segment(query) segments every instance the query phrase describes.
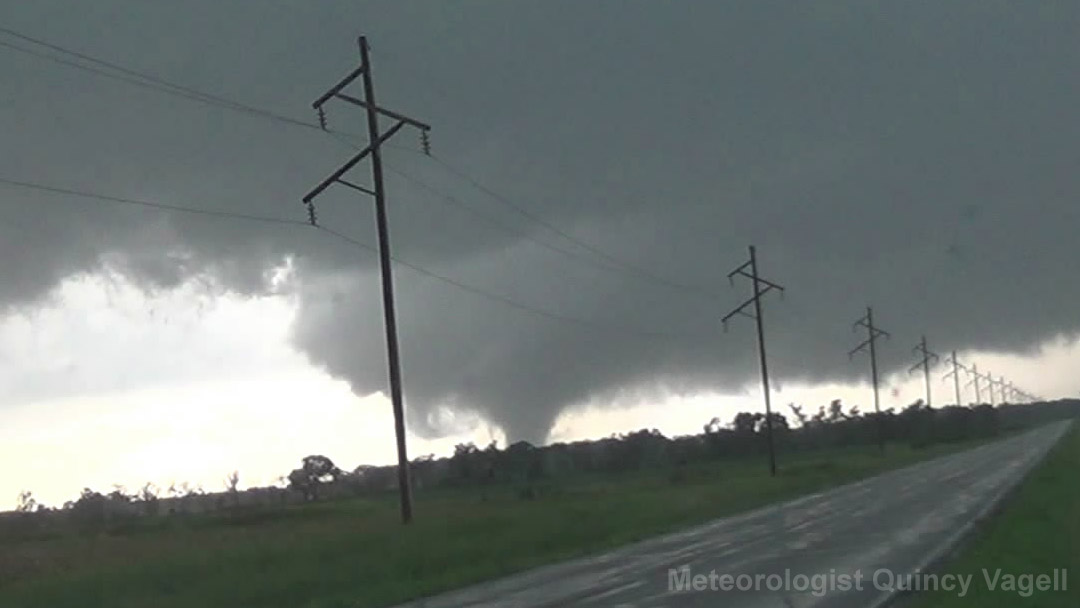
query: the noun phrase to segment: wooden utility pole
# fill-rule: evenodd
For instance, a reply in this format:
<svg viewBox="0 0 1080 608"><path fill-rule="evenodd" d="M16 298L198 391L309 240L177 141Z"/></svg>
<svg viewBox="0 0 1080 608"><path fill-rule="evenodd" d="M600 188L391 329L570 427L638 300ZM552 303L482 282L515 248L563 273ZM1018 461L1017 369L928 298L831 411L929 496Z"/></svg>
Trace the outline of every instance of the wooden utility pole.
<svg viewBox="0 0 1080 608"><path fill-rule="evenodd" d="M921 342L913 349L915 353L922 355L921 360L910 369L909 373L922 368L924 375L925 381L926 399L925 403L927 407L932 407L931 392L930 371L931 365L939 359L938 355L928 350L925 334L921 339Z"/></svg>
<svg viewBox="0 0 1080 608"><path fill-rule="evenodd" d="M884 451L884 439L883 422L880 407L879 397L878 374L876 351L876 342L880 337L891 338L889 333L875 326L872 308L868 306L866 315L858 320L853 325L853 330L862 327L867 328L868 338L849 352L849 359L853 358L854 354L861 351L868 350L870 358L872 383L875 413L877 420L877 430L879 450Z"/></svg>
<svg viewBox="0 0 1080 608"><path fill-rule="evenodd" d="M413 515L411 486L407 453L403 387L400 366L392 271L388 217L380 149L382 145L407 124L419 129L427 153L427 134L431 126L395 112L378 107L375 98L372 68L366 37L359 37L360 65L315 101L312 106L318 111L320 123L325 129L326 124L324 104L332 99L339 99L365 109L368 145L302 198L307 206L311 223L317 226L313 200L332 184L337 183L372 196L375 202L375 217L377 231L390 392L394 418L398 464L398 481L402 522L406 524L411 522ZM371 188L356 184L343 178L344 174L365 158L370 158L372 184ZM364 98L360 99L347 94L342 91L359 76L362 80ZM380 132L379 119L380 115L393 119L396 123L385 132Z"/></svg>
<svg viewBox="0 0 1080 608"><path fill-rule="evenodd" d="M979 380L982 378L977 369L977 365L973 364L969 371L973 379L967 384L970 386L974 385L975 393L975 404L980 405L982 401L980 385Z"/></svg>
<svg viewBox="0 0 1080 608"><path fill-rule="evenodd" d="M759 354L766 414L765 423L768 446L770 476L776 476L776 461L773 422L771 407L769 380L763 323L761 297L771 289L779 290L783 294L784 288L777 284L761 278L758 273L755 247L752 244L749 248L749 260L728 274L729 281L733 282L734 275L739 275L751 279L753 288L753 296L730 313L723 317L721 321L726 332L728 320L737 315L747 316L756 320ZM754 313L745 312L747 308L753 304Z"/></svg>
<svg viewBox="0 0 1080 608"><path fill-rule="evenodd" d="M947 380L951 375L954 381L956 400L956 406L962 406L961 395L960 378L959 373L961 369L965 369L958 361L955 349L951 354L950 358L945 362L953 368L943 378L943 380Z"/></svg>

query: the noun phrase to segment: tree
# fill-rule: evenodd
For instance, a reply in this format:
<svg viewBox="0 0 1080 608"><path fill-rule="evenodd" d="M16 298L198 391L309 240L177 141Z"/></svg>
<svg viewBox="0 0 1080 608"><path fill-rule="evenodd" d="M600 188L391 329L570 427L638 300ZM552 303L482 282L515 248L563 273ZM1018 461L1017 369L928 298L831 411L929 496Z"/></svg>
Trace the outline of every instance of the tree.
<svg viewBox="0 0 1080 608"><path fill-rule="evenodd" d="M234 471L225 478L225 483L224 483L226 491L233 493L238 493L238 486L240 477L238 471Z"/></svg>
<svg viewBox="0 0 1080 608"><path fill-rule="evenodd" d="M42 505L40 505L32 495L32 492L28 491L23 491L18 496L15 511L22 513L32 513L41 509Z"/></svg>
<svg viewBox="0 0 1080 608"><path fill-rule="evenodd" d="M828 417L828 422L833 423L851 418L843 412L842 400L836 399L830 403Z"/></svg>
<svg viewBox="0 0 1080 608"><path fill-rule="evenodd" d="M288 477L289 487L295 491L301 492L305 500L313 501L318 499L318 491L321 484L335 481L343 476L343 472L328 457L321 455L311 455L303 458L301 467L290 472Z"/></svg>
<svg viewBox="0 0 1080 608"><path fill-rule="evenodd" d="M123 485L118 484L114 484L113 491L106 497L110 500L120 503L124 503L131 502L134 497L126 493L126 490Z"/></svg>
<svg viewBox="0 0 1080 608"><path fill-rule="evenodd" d="M227 492L230 496L234 506L239 505L239 491L238 489L240 477L238 471L234 471L228 475L225 480L225 487Z"/></svg>
<svg viewBox="0 0 1080 608"><path fill-rule="evenodd" d="M309 477L321 483L325 483L334 480L340 476L342 472L328 457L321 455L313 455L302 458L302 468Z"/></svg>
<svg viewBox="0 0 1080 608"><path fill-rule="evenodd" d="M477 456L481 451L471 442L454 446L454 456L450 456L450 474L459 481L463 482L467 482L476 477L478 473L478 460Z"/></svg>
<svg viewBox="0 0 1080 608"><path fill-rule="evenodd" d="M317 500L317 488L308 475L302 468L298 468L291 471L288 476L289 489L301 493L305 501L310 501Z"/></svg>
<svg viewBox="0 0 1080 608"><path fill-rule="evenodd" d="M719 417L713 417L703 428L705 434L708 435L716 433L722 428L722 423Z"/></svg>
<svg viewBox="0 0 1080 608"><path fill-rule="evenodd" d="M91 525L97 525L104 522L106 514L106 504L109 499L105 496L88 488L84 488L81 493L79 499L74 502L71 506L71 510L74 518L81 523Z"/></svg>
<svg viewBox="0 0 1080 608"><path fill-rule="evenodd" d="M778 412L773 412L767 417L772 423L773 430L778 433L788 431L789 425L785 416ZM758 418L755 429L757 433L765 433L767 428L766 416L761 414L755 414Z"/></svg>
<svg viewBox="0 0 1080 608"><path fill-rule="evenodd" d="M799 422L800 427L806 426L808 421L808 417L803 413L803 406L790 403L789 406L793 414Z"/></svg>
<svg viewBox="0 0 1080 608"><path fill-rule="evenodd" d="M157 514L159 506L158 499L158 490L152 482L147 482L140 490L137 498L143 505L144 511L147 516L153 516Z"/></svg>
<svg viewBox="0 0 1080 608"><path fill-rule="evenodd" d="M735 417L733 421L733 427L736 433L747 435L755 433L758 422L763 419L763 415L759 413L740 412Z"/></svg>

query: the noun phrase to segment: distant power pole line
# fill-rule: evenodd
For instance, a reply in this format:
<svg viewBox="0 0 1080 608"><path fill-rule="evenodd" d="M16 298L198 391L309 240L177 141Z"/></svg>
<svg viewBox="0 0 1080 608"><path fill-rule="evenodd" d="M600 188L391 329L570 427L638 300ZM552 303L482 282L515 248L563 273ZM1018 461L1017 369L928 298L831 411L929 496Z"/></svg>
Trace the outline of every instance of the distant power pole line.
<svg viewBox="0 0 1080 608"><path fill-rule="evenodd" d="M776 476L776 462L772 413L771 408L769 382L763 324L763 318L761 300L762 296L770 290L776 289L783 295L784 287L760 277L758 271L755 248L752 244L749 248L749 260L728 274L729 282L734 283L734 276L738 275L752 279L753 296L721 319L725 332L729 320L736 315L742 315L755 319L758 339L761 372L766 414L765 420L769 454L770 476ZM750 313L745 310L753 304L754 312Z"/></svg>
<svg viewBox="0 0 1080 608"><path fill-rule="evenodd" d="M960 370L965 369L958 361L955 349L951 353L950 357L946 362L946 364L951 365L952 369L943 378L943 380L947 380L951 376L954 381L956 401L956 406L962 406L960 380Z"/></svg>
<svg viewBox="0 0 1080 608"><path fill-rule="evenodd" d="M998 386L1000 387L1001 403L1003 405L1009 402L1010 397L1007 391L1009 384L1005 380L1004 376L999 376Z"/></svg>
<svg viewBox="0 0 1080 608"><path fill-rule="evenodd" d="M914 352L922 355L922 359L909 370L909 374L920 368L924 371L926 395L926 407L932 407L931 393L930 369L933 363L939 360L939 355L928 350L926 337L922 336L920 343L913 349Z"/></svg>
<svg viewBox="0 0 1080 608"><path fill-rule="evenodd" d="M868 338L849 352L849 359L853 358L854 354L867 349L870 355L871 373L875 411L877 419L877 429L879 449L884 451L884 442L883 423L880 409L877 362L876 355L876 342L878 338L883 337L888 338L892 336L887 332L875 326L872 309L868 305L866 315L858 320L853 325L853 331L859 327L866 327L868 334Z"/></svg>
<svg viewBox="0 0 1080 608"><path fill-rule="evenodd" d="M989 372L984 375L984 378L987 382L988 391L989 393L990 405L995 405L994 391L994 387L996 383L991 374Z"/></svg>
<svg viewBox="0 0 1080 608"><path fill-rule="evenodd" d="M402 381L400 368L391 261L388 220L381 157L381 146L407 124L421 130L424 151L428 150L427 132L431 129L429 125L376 105L369 48L366 36L359 37L360 65L311 104L317 110L320 124L325 130L326 122L324 106L330 99L340 99L366 110L368 145L319 184L302 199L308 209L310 223L317 226L314 199L332 184L337 183L372 196L374 200L383 297L383 305L391 398L394 416L398 462L398 479L402 522L408 524L412 519L412 496L407 453ZM370 188L347 180L342 176L364 159L370 157L372 184ZM362 78L363 99L344 93L343 90L357 78ZM393 126L384 132L380 131L379 120L380 114L395 121Z"/></svg>
<svg viewBox="0 0 1080 608"><path fill-rule="evenodd" d="M974 386L976 398L974 403L981 406L982 400L979 380L982 378L977 369L977 365L973 363L972 367L968 371L972 377L972 381L969 381L968 386Z"/></svg>

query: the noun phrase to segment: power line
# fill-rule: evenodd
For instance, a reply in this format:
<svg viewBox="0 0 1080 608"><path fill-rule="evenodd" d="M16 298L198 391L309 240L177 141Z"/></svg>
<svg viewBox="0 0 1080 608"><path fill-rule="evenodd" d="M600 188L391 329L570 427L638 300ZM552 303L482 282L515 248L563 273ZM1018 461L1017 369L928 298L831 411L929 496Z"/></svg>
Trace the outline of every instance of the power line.
<svg viewBox="0 0 1080 608"><path fill-rule="evenodd" d="M133 69L0 26L0 32L27 42L118 72L114 73L0 41L0 46L122 82L206 104L314 130L324 131L342 140L344 133L226 98L172 82L145 72ZM428 153L431 158L447 171L465 180L477 189L505 205L524 217L582 248L607 263L603 267L619 270L654 282L666 287L688 292L715 302L719 297L704 289L670 280L623 261L587 243L539 217L478 181L478 180L443 160ZM560 248L529 237L524 231L515 230L500 224L503 229L518 233L548 249L598 265L596 261L584 255ZM457 205L475 215L481 214L463 205ZM400 176L416 181L412 177L395 170ZM429 151L426 139L422 143L425 151Z"/></svg>
<svg viewBox="0 0 1080 608"><path fill-rule="evenodd" d="M237 108L220 104L196 95L192 95L154 85L149 82L125 76L121 74L115 74L86 65L9 43L4 41L0 41L0 46L62 65L89 72L102 77L157 91L216 106L233 109Z"/></svg>
<svg viewBox="0 0 1080 608"><path fill-rule="evenodd" d="M126 67L13 31L7 28L0 27L0 32L72 57L115 71L115 73L12 44L8 42L0 41L0 46L66 66L86 71L104 77L148 89L215 106L315 130L321 130L318 125L245 104L223 97L171 82L153 75Z"/></svg>
<svg viewBox="0 0 1080 608"><path fill-rule="evenodd" d="M60 46L41 39L22 34L9 28L0 27L0 32L119 73L114 73L2 41L0 46L70 67L90 72L99 76L198 102L286 123L292 125L325 132L354 147L356 145L343 139L344 133L262 109L171 82L162 78ZM148 207L178 212L291 225L310 226L309 222L180 206L106 195L4 178L0 178L1 183L51 192L118 203ZM548 319L606 331L614 331L648 337L684 337L665 333L649 332L606 326L528 306L498 294L493 294L394 257L394 261L422 274L474 294ZM320 225L320 230L358 247L374 252L376 248ZM579 257L581 256L544 243L545 247ZM409 179L403 172L394 171Z"/></svg>
<svg viewBox="0 0 1080 608"><path fill-rule="evenodd" d="M625 268L598 260L583 253L560 247L533 237L527 230L511 226L496 219L464 203L459 199L442 191L418 178L403 171L392 167L386 168L393 173L436 196L440 202L461 210L491 226L506 233L526 240L548 250L606 271L617 271L647 282L668 289L669 285L635 273L626 273ZM718 298L703 291L699 293L691 293L694 297L714 303Z"/></svg>
<svg viewBox="0 0 1080 608"><path fill-rule="evenodd" d="M644 338L692 339L698 336L668 332L656 332L600 323L552 312L520 302L502 294L493 293L426 268L395 256L393 261L421 275L437 280L474 295L536 316L586 329L603 333L626 334ZM186 206L115 196L89 191L0 177L0 183L22 188L105 202L188 214L300 227L311 229L312 225L307 221ZM318 223L316 229L343 242L372 253L378 252L376 247Z"/></svg>
<svg viewBox="0 0 1080 608"><path fill-rule="evenodd" d="M184 213L277 224L304 226L308 226L307 222L283 218L200 208L176 205L108 195L87 191L60 187L43 184L0 177L0 183L18 187L121 204L145 207Z"/></svg>
<svg viewBox="0 0 1080 608"><path fill-rule="evenodd" d="M673 281L634 265L627 263L572 235L524 208L507 197L486 186L470 175L448 163L435 154L429 154L436 164L452 174L466 181L474 187L495 200L500 202L520 215L545 228L551 232L576 245L626 272L636 274L671 288L706 296L711 300L716 300L717 296L701 288L694 286Z"/></svg>
<svg viewBox="0 0 1080 608"><path fill-rule="evenodd" d="M504 304L513 308L552 320L569 324L588 329L609 333L624 333L646 338L690 338L694 336L672 333L643 331L615 325L608 325L551 312L524 304L506 296L486 291L404 260L394 256L394 262L425 276L443 282L480 297ZM316 225L317 229L349 243L374 253L378 250L373 246L321 225Z"/></svg>
<svg viewBox="0 0 1080 608"><path fill-rule="evenodd" d="M410 182L436 196L440 202L461 210L479 219L489 225L508 234L524 239L548 250L607 271L621 272L640 281L645 281L666 288L676 287L702 300L715 303L720 297L703 289L674 284L669 281L630 269L624 264L600 259L573 250L560 247L534 237L525 229L512 226L494 218L464 203L459 199L404 171L388 166L387 170ZM346 137L334 133L330 134L345 145L357 149L361 148ZM409 150L398 146L387 146L402 150ZM435 158L433 154L425 154L431 158Z"/></svg>

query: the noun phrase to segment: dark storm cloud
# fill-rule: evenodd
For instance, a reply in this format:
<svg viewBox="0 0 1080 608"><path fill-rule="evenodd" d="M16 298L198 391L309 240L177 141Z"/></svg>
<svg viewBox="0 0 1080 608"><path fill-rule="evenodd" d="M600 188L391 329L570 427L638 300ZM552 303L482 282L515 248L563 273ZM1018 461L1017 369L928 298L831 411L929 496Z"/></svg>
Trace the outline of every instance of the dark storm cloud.
<svg viewBox="0 0 1080 608"><path fill-rule="evenodd" d="M573 254L560 253L483 223L397 173L389 172L394 246L404 260L548 312L591 322L587 327L531 315L399 267L400 313L408 401L414 429L433 435L445 430L440 405L481 414L517 438L541 440L565 406L657 388L739 390L754 369L752 327L737 321L724 336L716 319L749 294L745 283L730 289L724 277L757 244L765 275L788 286L788 298L767 303L770 349L781 381L847 379L862 371L844 353L859 340L849 327L869 302L897 341L883 353L889 368L907 365L908 346L924 331L939 348L1021 350L1057 333L1075 331L1077 194L1077 7L1062 2L1019 7L1005 3L691 3L599 2L191 3L155 6L112 0L92 4L38 2L0 10L5 26L275 112L307 118L310 101L356 63L355 34L371 38L380 103L432 122L436 155L534 214L645 273L620 269L523 218L436 163L395 146L387 163L506 226ZM341 142L315 132L112 82L0 48L2 158L3 175L183 204L302 219L298 197L352 153ZM150 284L168 287L193 272L209 272L237 292L260 293L267 269L296 255L301 287L295 341L312 359L366 394L386 385L378 285L370 255L299 228L130 211L4 188L1 295L8 304L29 302L67 274L97 267L102 253ZM373 243L369 202L335 189L319 201L323 222ZM359 132L359 115L334 105L331 125ZM653 275L716 294L714 299L649 279ZM404 132L393 145L414 149L413 134Z"/></svg>

